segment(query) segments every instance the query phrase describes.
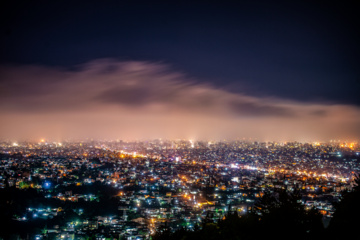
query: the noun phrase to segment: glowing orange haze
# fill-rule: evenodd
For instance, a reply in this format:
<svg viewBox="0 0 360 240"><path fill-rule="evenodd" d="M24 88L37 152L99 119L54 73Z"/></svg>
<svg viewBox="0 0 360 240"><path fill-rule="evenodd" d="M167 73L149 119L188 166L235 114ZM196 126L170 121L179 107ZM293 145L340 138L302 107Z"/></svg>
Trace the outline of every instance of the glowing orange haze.
<svg viewBox="0 0 360 240"><path fill-rule="evenodd" d="M36 139L43 137L56 139L73 138L136 139L171 138L214 139L257 138L261 140L279 140L320 141L335 139L357 140L360 132L360 110L357 106L343 105L330 105L319 103L304 103L275 98L257 97L233 93L191 80L183 74L176 72L161 64L145 62L120 62L108 60L100 60L85 64L72 71L63 69L38 66L13 66L1 67L0 97L1 123L0 129L2 138L23 139L31 138Z"/></svg>

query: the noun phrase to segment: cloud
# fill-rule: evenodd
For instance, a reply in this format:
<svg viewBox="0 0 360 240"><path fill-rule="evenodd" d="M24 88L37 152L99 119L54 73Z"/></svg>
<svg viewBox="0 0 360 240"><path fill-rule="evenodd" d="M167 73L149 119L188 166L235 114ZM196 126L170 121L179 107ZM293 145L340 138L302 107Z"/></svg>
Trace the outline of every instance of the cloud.
<svg viewBox="0 0 360 240"><path fill-rule="evenodd" d="M358 138L360 131L360 111L356 106L342 105L329 105L317 103L305 103L276 98L251 96L243 94L236 94L193 79L182 73L174 71L166 65L160 63L131 61L118 61L107 59L102 59L68 69L39 66L0 66L0 109L3 113L1 128L4 137L32 137L41 135L45 136L76 137L127 138L152 138L159 137L178 138L195 137L201 139L207 138L216 139L222 138L255 137L265 140L282 139L289 140L337 138Z"/></svg>

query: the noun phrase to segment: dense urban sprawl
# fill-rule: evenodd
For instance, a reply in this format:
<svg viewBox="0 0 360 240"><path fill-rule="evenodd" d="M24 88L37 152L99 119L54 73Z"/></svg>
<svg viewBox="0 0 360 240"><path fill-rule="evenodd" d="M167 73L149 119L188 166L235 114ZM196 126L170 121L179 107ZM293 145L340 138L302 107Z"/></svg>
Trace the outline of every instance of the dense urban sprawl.
<svg viewBox="0 0 360 240"><path fill-rule="evenodd" d="M38 142L1 142L0 147L1 160L0 169L0 186L3 190L30 194L27 199L18 204L16 210L11 211L11 223L20 226L35 226L28 234L32 234L36 240L51 236L64 239L85 239L89 236L94 236L98 239L114 238L131 239L148 239L160 228L165 225L173 231L183 228L192 229L205 219L215 222L224 217L227 211L236 211L239 215L247 213L266 191L277 189L286 189L291 192L298 188L302 195L302 202L308 210L314 207L323 215L325 225L334 212L334 203L339 201L343 191L352 190L354 174L360 172L359 144L355 143L332 141L328 143L308 143L290 142L286 143L237 141L206 142L189 140L161 140L130 142L112 141L53 142L42 140Z"/></svg>

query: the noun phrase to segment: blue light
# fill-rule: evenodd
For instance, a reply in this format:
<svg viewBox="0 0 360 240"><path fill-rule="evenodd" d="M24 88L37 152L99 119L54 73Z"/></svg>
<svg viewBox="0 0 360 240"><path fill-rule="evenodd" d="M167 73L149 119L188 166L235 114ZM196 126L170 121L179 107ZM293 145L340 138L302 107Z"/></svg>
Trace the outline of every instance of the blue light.
<svg viewBox="0 0 360 240"><path fill-rule="evenodd" d="M51 187L51 183L49 182L45 182L44 184L44 188L49 189Z"/></svg>

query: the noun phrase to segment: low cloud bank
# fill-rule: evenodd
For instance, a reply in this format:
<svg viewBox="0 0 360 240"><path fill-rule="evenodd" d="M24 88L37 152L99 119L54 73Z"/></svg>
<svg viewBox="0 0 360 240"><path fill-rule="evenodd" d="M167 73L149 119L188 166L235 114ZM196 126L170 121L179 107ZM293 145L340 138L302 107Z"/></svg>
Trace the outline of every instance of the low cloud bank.
<svg viewBox="0 0 360 240"><path fill-rule="evenodd" d="M358 139L360 131L360 110L357 106L343 105L330 105L318 103L304 103L271 97L256 97L243 94L236 94L190 78L184 74L173 71L167 66L159 63L127 61L122 62L106 59L86 63L71 70L44 66L0 66L0 109L2 113L0 130L3 138L32 139L43 137L63 139L72 138L133 139L174 138L217 139L256 138L260 140L285 140L314 141L336 139Z"/></svg>

